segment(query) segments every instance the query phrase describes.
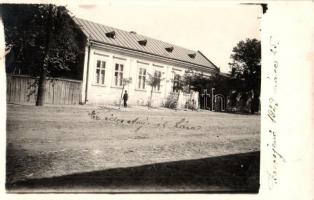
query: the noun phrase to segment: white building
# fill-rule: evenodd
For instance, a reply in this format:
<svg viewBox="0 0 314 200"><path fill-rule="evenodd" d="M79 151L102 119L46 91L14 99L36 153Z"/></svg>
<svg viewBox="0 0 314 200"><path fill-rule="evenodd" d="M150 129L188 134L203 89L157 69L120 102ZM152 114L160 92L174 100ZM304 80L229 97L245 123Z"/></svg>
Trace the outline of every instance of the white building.
<svg viewBox="0 0 314 200"><path fill-rule="evenodd" d="M189 69L209 76L213 73L217 72L217 67L199 51L194 51L144 36L138 34L134 32L128 32L96 23L78 18L74 18L75 21L86 36L87 42L85 53L83 79L82 87L81 102L89 104L115 104L119 102L120 98L123 78L132 79L132 82L125 87L129 94L129 99L128 104L135 105L143 105L147 104L150 94L151 88L147 83L148 73L153 75L155 73L161 77L161 84L153 90L153 105L158 106L165 102L167 98L173 91L173 86L175 86L178 78L183 76L185 71Z"/></svg>

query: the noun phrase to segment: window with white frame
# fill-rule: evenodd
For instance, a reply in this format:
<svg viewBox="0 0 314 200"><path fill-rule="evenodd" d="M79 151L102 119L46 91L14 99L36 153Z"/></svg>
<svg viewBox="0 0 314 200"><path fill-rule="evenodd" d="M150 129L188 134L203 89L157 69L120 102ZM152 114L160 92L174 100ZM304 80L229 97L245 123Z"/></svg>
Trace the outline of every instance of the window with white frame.
<svg viewBox="0 0 314 200"><path fill-rule="evenodd" d="M156 79L156 83L157 83L154 89L156 90L154 91L160 91L161 85L161 71L156 70L154 74L154 75Z"/></svg>
<svg viewBox="0 0 314 200"><path fill-rule="evenodd" d="M97 60L96 65L95 79L95 83L98 84L104 85L105 83L105 77L106 63L105 61Z"/></svg>
<svg viewBox="0 0 314 200"><path fill-rule="evenodd" d="M119 63L115 63L114 78L114 86L119 86L119 87L123 85L123 75L124 65Z"/></svg>
<svg viewBox="0 0 314 200"><path fill-rule="evenodd" d="M145 89L146 79L146 69L144 68L139 68L138 83L138 88L141 89Z"/></svg>

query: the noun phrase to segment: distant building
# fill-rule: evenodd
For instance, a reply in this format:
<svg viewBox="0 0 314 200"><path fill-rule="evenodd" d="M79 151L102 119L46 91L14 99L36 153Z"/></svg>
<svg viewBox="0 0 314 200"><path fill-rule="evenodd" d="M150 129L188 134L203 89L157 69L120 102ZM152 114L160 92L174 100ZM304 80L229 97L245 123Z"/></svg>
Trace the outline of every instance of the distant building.
<svg viewBox="0 0 314 200"><path fill-rule="evenodd" d="M132 79L132 83L127 85L125 89L129 92L129 105L143 105L147 104L150 94L151 87L147 85L148 72L151 76L155 74L161 78L160 85L154 88L153 97L153 105L158 106L165 102L167 98L175 89L179 79L183 76L186 70L191 70L197 73L202 73L207 76L211 76L213 73L217 73L218 69L214 64L199 51L193 51L171 44L131 32L121 30L78 18L73 19L79 26L86 37L87 43L85 53L83 79L81 95L81 102L89 104L111 104L118 103L120 99L123 78Z"/></svg>

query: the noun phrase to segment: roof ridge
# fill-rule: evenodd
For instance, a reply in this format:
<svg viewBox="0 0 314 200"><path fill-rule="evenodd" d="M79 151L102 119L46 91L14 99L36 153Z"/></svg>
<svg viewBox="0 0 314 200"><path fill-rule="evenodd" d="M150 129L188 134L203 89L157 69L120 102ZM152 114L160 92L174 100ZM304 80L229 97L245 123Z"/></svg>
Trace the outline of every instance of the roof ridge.
<svg viewBox="0 0 314 200"><path fill-rule="evenodd" d="M193 50L183 47L179 45L173 44L168 42L153 38L152 37L140 34L135 31L137 33L130 33L133 31L128 31L118 28L116 28L112 26L102 24L98 22L96 22L89 20L77 17L74 17L80 20L82 20L90 22L98 25L108 27L106 28L111 28L111 29L123 32L130 34L138 35L139 36L144 37L144 39L152 40L164 43L164 44L168 44L170 48L171 46L175 47L178 47L182 49L190 51L194 53L198 53L198 51L197 50Z"/></svg>
<svg viewBox="0 0 314 200"><path fill-rule="evenodd" d="M130 33L133 31L127 31L117 28L89 20L77 17L73 17L74 22L79 25L80 29L84 32L84 34L92 40L118 46L148 53L182 61L198 65L205 66L211 69L219 69L211 61L198 50L191 50L184 47L160 40L151 37L136 33ZM117 37L113 38L104 37L104 33L113 31L117 32ZM148 44L143 46L138 41L145 40L146 39ZM165 49L170 47L174 47L173 51L169 52ZM195 54L198 56L189 56L189 54Z"/></svg>
<svg viewBox="0 0 314 200"><path fill-rule="evenodd" d="M220 68L218 67L211 61L199 50L197 52L201 54L206 60L212 64L215 68L220 70Z"/></svg>

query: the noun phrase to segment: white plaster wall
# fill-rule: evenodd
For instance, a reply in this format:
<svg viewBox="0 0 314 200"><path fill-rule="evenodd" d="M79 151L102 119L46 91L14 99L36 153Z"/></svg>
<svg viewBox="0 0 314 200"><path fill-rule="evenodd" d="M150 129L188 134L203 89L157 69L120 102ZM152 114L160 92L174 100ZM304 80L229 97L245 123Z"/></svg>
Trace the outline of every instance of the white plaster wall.
<svg viewBox="0 0 314 200"><path fill-rule="evenodd" d="M164 102L165 102L168 96L172 91L172 81L175 73L179 74L183 76L185 68L177 66L173 66L163 63L154 62L149 60L127 56L106 51L97 49L91 49L90 52L89 71L88 75L87 104L98 104L96 105L114 104L118 103L120 99L122 88L114 86L114 71L115 63L118 62L124 65L123 77L126 78L132 77L132 83L125 87L129 94L129 98L128 105L147 105L150 94L151 88L146 82L145 90L138 89L138 72L139 66L144 66L147 70L147 72L153 75L155 70L161 71L162 75L162 78L160 91L154 92L152 98L153 102L153 106L159 106ZM96 84L96 66L97 58L106 62L105 83L104 85ZM82 88L82 103L85 99L85 89L87 70L87 48L86 53L84 66L84 74Z"/></svg>

